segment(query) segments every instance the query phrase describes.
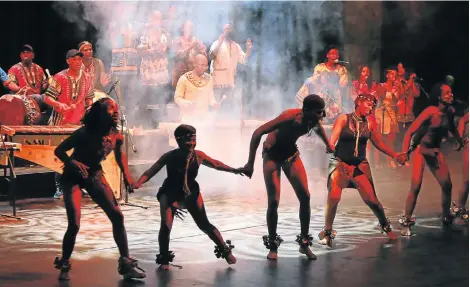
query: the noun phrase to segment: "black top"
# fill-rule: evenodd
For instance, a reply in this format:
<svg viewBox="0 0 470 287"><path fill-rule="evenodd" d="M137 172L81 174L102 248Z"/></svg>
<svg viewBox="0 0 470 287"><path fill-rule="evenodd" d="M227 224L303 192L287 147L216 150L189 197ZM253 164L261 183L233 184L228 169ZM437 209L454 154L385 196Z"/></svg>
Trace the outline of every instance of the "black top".
<svg viewBox="0 0 470 287"><path fill-rule="evenodd" d="M353 165L357 165L366 159L366 151L367 141L371 138L371 133L367 119L361 119L359 122L359 129L360 133L358 145L358 155L356 156L354 155L356 143L356 133L357 135L356 126L356 118L351 114L347 114L347 121L345 125L342 129L337 143L334 155L342 161L348 164Z"/></svg>
<svg viewBox="0 0 470 287"><path fill-rule="evenodd" d="M179 149L172 150L167 156L167 177L164 181L160 189L160 193L166 193L170 199L170 202L183 200L185 196L184 187L184 183L188 153ZM191 155L187 173L187 183L192 195L198 194L199 190L199 186L195 179L196 179L199 167L196 156L196 150Z"/></svg>

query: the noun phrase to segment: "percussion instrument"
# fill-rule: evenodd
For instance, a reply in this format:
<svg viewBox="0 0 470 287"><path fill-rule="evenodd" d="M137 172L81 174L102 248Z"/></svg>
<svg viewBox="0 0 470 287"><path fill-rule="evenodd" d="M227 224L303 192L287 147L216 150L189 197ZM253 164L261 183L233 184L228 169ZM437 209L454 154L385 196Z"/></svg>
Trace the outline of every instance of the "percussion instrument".
<svg viewBox="0 0 470 287"><path fill-rule="evenodd" d="M21 150L15 152L13 156L27 160L50 169L61 174L63 163L54 156L54 150L62 141L70 136L80 126L8 126L2 125L0 128L0 136L6 136L6 141L18 143ZM114 152L111 152L102 163L105 176L117 199L121 196L120 190L121 186L121 172L115 160Z"/></svg>
<svg viewBox="0 0 470 287"><path fill-rule="evenodd" d="M47 120L44 118L48 116L41 113L40 105L38 104L37 99L41 99L43 97L40 95L25 96L21 95L7 94L0 97L0 123L8 125L31 125L46 124Z"/></svg>

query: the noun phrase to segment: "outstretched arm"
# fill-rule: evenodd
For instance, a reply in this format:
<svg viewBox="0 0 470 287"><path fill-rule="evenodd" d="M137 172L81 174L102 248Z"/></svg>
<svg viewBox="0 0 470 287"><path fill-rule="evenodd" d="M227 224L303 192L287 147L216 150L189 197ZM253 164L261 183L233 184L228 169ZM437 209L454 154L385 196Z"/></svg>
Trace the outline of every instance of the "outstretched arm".
<svg viewBox="0 0 470 287"><path fill-rule="evenodd" d="M196 151L197 156L199 161L204 165L211 168L222 171L233 173L237 173L241 174L242 173L238 171L238 169L233 168L225 164L220 161L213 159L205 154L204 152L200 151Z"/></svg>
<svg viewBox="0 0 470 287"><path fill-rule="evenodd" d="M459 149L463 148L464 144L463 140L455 125L454 114L455 116L455 111L452 107L452 111L450 111L448 115L449 119L448 118L449 124L449 130L452 135L456 140L457 141L456 150L461 150Z"/></svg>
<svg viewBox="0 0 470 287"><path fill-rule="evenodd" d="M253 132L250 144L249 156L247 166L252 167L254 166L256 151L263 135L267 134L277 129L282 125L286 123L292 122L295 118L295 113L289 112L285 112L276 118L264 124L258 128Z"/></svg>
<svg viewBox="0 0 470 287"><path fill-rule="evenodd" d="M425 109L411 125L404 136L402 148L402 152L408 152L409 147L412 136L428 121L431 116L433 112L435 112L437 108L435 107L429 107Z"/></svg>
<svg viewBox="0 0 470 287"><path fill-rule="evenodd" d="M122 135L119 133L116 141L115 150L114 148L115 158L117 163L124 176L124 178L126 185L130 186L133 184L133 180L131 175L130 175L126 153L122 151L122 147L124 139Z"/></svg>
<svg viewBox="0 0 470 287"><path fill-rule="evenodd" d="M162 155L159 160L152 165L148 170L144 172L138 180L135 185L135 188L139 188L140 186L148 181L160 171L167 163L168 152L167 154Z"/></svg>

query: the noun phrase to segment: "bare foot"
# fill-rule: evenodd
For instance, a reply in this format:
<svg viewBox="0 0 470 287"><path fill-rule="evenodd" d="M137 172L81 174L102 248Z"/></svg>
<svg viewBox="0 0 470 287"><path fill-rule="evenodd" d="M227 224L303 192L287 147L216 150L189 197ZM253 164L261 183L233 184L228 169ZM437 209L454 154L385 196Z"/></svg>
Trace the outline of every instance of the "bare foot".
<svg viewBox="0 0 470 287"><path fill-rule="evenodd" d="M299 247L299 251L301 254L305 254L309 260L316 260L317 258L317 256L313 253L309 247Z"/></svg>
<svg viewBox="0 0 470 287"><path fill-rule="evenodd" d="M228 264L235 264L237 261L236 257L231 253L227 256L226 260Z"/></svg>
<svg viewBox="0 0 470 287"><path fill-rule="evenodd" d="M274 251L272 250L268 253L267 258L267 259L272 260L277 260L278 256L277 251Z"/></svg>

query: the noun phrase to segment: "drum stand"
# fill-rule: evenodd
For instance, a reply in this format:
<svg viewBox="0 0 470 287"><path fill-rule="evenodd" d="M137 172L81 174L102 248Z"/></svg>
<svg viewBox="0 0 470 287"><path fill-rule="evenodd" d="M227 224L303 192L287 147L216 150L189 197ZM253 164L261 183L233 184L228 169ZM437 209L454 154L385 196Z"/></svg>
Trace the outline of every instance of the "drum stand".
<svg viewBox="0 0 470 287"><path fill-rule="evenodd" d="M16 216L16 174L14 170L14 166L13 161L14 151L18 149L16 147L12 147L8 148L7 147L3 138L3 135L0 134L2 148L0 148L0 152L4 151L7 157L9 172L9 195L11 200L10 203L11 204L13 209L12 214L14 215L0 214L0 218L11 218L19 220L23 220L21 218ZM0 132L2 127L0 123Z"/></svg>
<svg viewBox="0 0 470 287"><path fill-rule="evenodd" d="M127 135L125 138L125 150L127 155L129 142L127 141L130 139L132 146L132 150L135 154L138 151L134 143L132 136L129 132L126 115L123 112L121 104L121 100L120 93L117 92L116 89L111 88L109 94L114 90L117 100L118 108L120 116L121 134L124 135L124 127L126 127ZM118 205L123 205L137 207L145 209L148 209L148 207L131 203L129 203L129 189L127 186L123 188L123 174L121 171L120 176L120 184L121 200ZM124 203L122 200L122 191L124 190L125 194L124 195ZM129 163L124 163L127 164Z"/></svg>

